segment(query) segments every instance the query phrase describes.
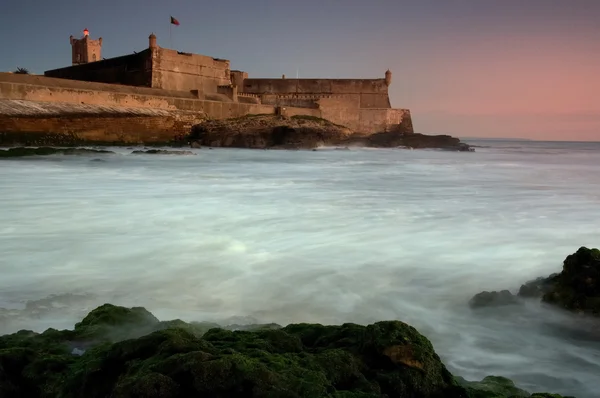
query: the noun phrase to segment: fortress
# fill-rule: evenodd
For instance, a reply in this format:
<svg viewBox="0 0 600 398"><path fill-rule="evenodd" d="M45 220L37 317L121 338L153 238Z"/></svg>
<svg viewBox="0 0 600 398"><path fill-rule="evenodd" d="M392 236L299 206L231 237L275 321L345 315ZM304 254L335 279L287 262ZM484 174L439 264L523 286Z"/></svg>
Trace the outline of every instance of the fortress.
<svg viewBox="0 0 600 398"><path fill-rule="evenodd" d="M413 131L409 109L392 109L388 94L388 88L392 81L392 73L388 70L381 79L289 79L285 77L270 79L250 78L246 72L231 69L230 61L204 55L187 53L160 47L154 34L150 34L147 48L133 54L107 59L101 57L103 38L92 39L86 29L80 38L70 37L73 65L44 72L44 76L0 73L0 132L46 132L84 134L89 138L104 134L104 139L110 141L116 134L133 141L160 140L175 133L185 133L191 125L207 118L225 118L256 114L306 115L324 118L363 134L387 131L401 131L409 133ZM74 118L72 128L60 127L56 120L60 118ZM76 127L85 120L86 126ZM120 119L106 123L108 119Z"/></svg>

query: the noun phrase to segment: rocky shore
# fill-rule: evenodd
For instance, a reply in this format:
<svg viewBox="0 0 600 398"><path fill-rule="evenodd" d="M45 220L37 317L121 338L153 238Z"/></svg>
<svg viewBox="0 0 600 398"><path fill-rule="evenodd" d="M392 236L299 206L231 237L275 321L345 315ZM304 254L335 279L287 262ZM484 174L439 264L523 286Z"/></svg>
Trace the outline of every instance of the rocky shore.
<svg viewBox="0 0 600 398"><path fill-rule="evenodd" d="M411 326L399 321L384 321L365 326L350 324L327 326L316 324L293 324L283 327L274 324L246 326L244 331L235 326L224 327L209 323L187 323L180 320L160 321L143 307L127 308L106 304L93 310L71 330L49 329L40 334L24 330L0 337L0 394L3 398L22 397L79 397L83 398L118 397L145 397L168 398L197 396L210 397L344 397L348 398L387 397L491 398L508 397L561 397L542 393L531 395L506 378L490 376L476 383L452 375L439 358L429 340Z"/></svg>
<svg viewBox="0 0 600 398"><path fill-rule="evenodd" d="M346 127L334 124L324 119L308 116L299 116L285 117L266 115L249 115L240 118L219 120L208 120L194 126L188 139L193 147L225 147L267 149L314 149L324 146L387 148L401 147L412 149L421 149L432 148L459 151L473 151L471 147L456 138L445 135L430 136L421 134L398 132L384 132L366 136L354 133Z"/></svg>

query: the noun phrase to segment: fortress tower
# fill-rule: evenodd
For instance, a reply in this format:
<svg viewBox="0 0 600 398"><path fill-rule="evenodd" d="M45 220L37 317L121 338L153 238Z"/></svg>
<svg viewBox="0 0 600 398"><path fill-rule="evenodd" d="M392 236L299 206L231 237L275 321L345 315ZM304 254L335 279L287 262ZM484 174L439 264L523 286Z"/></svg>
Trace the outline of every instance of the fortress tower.
<svg viewBox="0 0 600 398"><path fill-rule="evenodd" d="M89 31L84 29L82 39L75 39L71 34L70 41L72 48L72 65L78 65L101 60L102 37L97 40L92 40L89 36Z"/></svg>
<svg viewBox="0 0 600 398"><path fill-rule="evenodd" d="M385 85L389 87L392 81L392 72L388 69L385 73Z"/></svg>

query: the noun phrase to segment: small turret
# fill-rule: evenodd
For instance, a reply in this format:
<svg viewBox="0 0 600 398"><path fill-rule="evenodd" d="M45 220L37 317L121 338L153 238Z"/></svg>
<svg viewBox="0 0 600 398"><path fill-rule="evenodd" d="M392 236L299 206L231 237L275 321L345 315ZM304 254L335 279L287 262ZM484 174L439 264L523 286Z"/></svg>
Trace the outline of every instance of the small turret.
<svg viewBox="0 0 600 398"><path fill-rule="evenodd" d="M102 37L96 40L91 39L89 35L89 31L87 28L83 30L83 37L76 39L71 35L69 39L72 49L72 65L78 65L101 60Z"/></svg>
<svg viewBox="0 0 600 398"><path fill-rule="evenodd" d="M154 49L158 48L156 35L154 33L150 33L152 34L149 37L149 48Z"/></svg>
<svg viewBox="0 0 600 398"><path fill-rule="evenodd" d="M392 72L388 69L385 73L385 84L389 87L392 81Z"/></svg>

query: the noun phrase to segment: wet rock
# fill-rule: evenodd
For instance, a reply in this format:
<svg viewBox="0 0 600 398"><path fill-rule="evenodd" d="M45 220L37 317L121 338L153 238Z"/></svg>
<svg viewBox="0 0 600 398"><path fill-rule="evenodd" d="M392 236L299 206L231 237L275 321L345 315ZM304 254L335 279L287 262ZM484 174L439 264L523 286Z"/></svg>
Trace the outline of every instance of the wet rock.
<svg viewBox="0 0 600 398"><path fill-rule="evenodd" d="M195 155L194 152L190 151L182 150L164 150L154 149L151 149L147 150L138 150L132 151L132 154L149 154L170 155Z"/></svg>
<svg viewBox="0 0 600 398"><path fill-rule="evenodd" d="M526 298L541 298L545 294L552 290L556 281L557 272L546 278L541 277L531 281L527 282L520 287L518 294L518 296Z"/></svg>
<svg viewBox="0 0 600 398"><path fill-rule="evenodd" d="M600 316L600 250L581 247L577 252L566 257L563 263L563 270L558 275L552 276L546 281L547 288L542 297L542 301L574 312L587 314L596 316Z"/></svg>
<svg viewBox="0 0 600 398"><path fill-rule="evenodd" d="M202 147L200 143L197 141L193 141L190 143L190 147L193 148L200 149Z"/></svg>
<svg viewBox="0 0 600 398"><path fill-rule="evenodd" d="M115 154L112 151L95 149L81 148L65 148L43 147L32 148L30 147L18 147L5 150L0 150L0 158L10 158L32 156L45 156L61 154L64 155L77 155L100 154Z"/></svg>
<svg viewBox="0 0 600 398"><path fill-rule="evenodd" d="M489 376L480 382L470 382L453 376L444 366L429 340L412 327L399 321L385 321L366 326L351 324L328 326L317 324L293 324L282 328L275 324L255 325L249 330L227 330L210 323L188 323L178 320L160 322L142 307L127 308L106 304L91 312L71 330L61 331L50 329L41 334L24 331L0 337L0 396L5 397L62 397L66 398L136 397L179 398L195 396L220 397L367 397L462 398L530 396L507 379ZM114 338L116 330L122 330L118 340Z"/></svg>
<svg viewBox="0 0 600 398"><path fill-rule="evenodd" d="M219 147L251 148L258 149L272 148L287 149L314 149L325 144L342 140L350 136L352 132L344 126L340 126L323 119L315 117L298 115L289 118L271 115L249 115L238 118L215 120L207 120L193 127L191 134L188 138L190 142L194 142L202 146Z"/></svg>
<svg viewBox="0 0 600 398"><path fill-rule="evenodd" d="M438 149L454 151L467 151L472 152L475 150L467 144L462 142L457 138L447 135L428 135L422 134L393 131L385 132L372 134L367 136L363 135L354 135L345 141L337 144L341 145L362 146L377 148L391 148L416 149Z"/></svg>
<svg viewBox="0 0 600 398"><path fill-rule="evenodd" d="M501 291L492 291L490 292L486 291L476 294L469 302L470 308L492 307L512 305L518 305L523 303L514 295L508 290L503 290Z"/></svg>
<svg viewBox="0 0 600 398"><path fill-rule="evenodd" d="M495 292L483 292L473 297L469 303L473 307L479 307L493 305L504 305L518 303L518 298L541 298L541 301L576 313L596 316L600 316L600 250L580 247L577 252L567 256L563 263L563 268L561 272L552 274L545 278L541 277L523 284L520 288L517 296L513 296L509 291Z"/></svg>
<svg viewBox="0 0 600 398"><path fill-rule="evenodd" d="M457 382L469 390L471 397L508 397L521 398L530 397L530 395L527 391L517 388L512 380L503 377L495 376L488 376L479 382L467 381L461 377L456 377Z"/></svg>

